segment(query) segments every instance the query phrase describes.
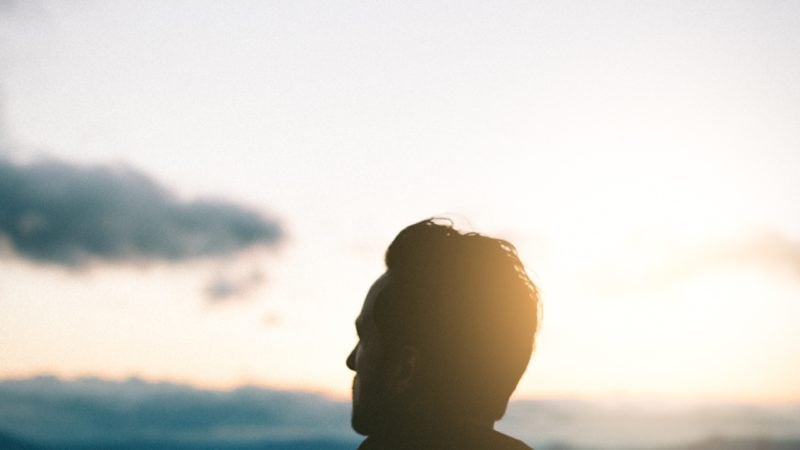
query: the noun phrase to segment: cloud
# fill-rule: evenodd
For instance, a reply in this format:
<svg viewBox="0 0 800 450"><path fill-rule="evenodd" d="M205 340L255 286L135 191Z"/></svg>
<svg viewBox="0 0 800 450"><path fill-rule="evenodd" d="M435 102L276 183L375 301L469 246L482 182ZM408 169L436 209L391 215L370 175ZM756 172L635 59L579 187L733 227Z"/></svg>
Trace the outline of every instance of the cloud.
<svg viewBox="0 0 800 450"><path fill-rule="evenodd" d="M166 442L210 446L214 444L251 443L279 442L305 440L321 440L349 444L346 448L355 448L358 438L349 426L350 409L349 402L335 401L316 394L244 387L229 391L215 391L196 389L189 386L165 383L150 383L135 379L122 382L106 381L95 378L64 381L51 377L38 377L25 380L0 381L0 427L2 431L18 438L51 445L87 443L99 448L101 443Z"/></svg>
<svg viewBox="0 0 800 450"><path fill-rule="evenodd" d="M771 231L766 231L752 236L748 239L735 243L723 244L713 248L707 258L708 262L712 264L726 264L730 263L743 264L757 264L772 268L785 269L791 270L796 277L800 278L800 241L795 241L777 232Z"/></svg>
<svg viewBox="0 0 800 450"><path fill-rule="evenodd" d="M273 245L281 239L282 232L278 223L250 209L225 200L182 201L144 174L128 167L80 166L53 159L40 160L26 164L0 158L0 235L4 236L18 255L34 261L71 266L81 265L94 258L107 261L152 260L180 261L195 258L227 255L255 245Z"/></svg>
<svg viewBox="0 0 800 450"><path fill-rule="evenodd" d="M237 298L245 296L264 281L264 277L263 273L257 270L253 270L249 274L239 277L234 277L229 275L219 274L206 286L205 291L206 296L210 301L215 302Z"/></svg>
<svg viewBox="0 0 800 450"><path fill-rule="evenodd" d="M211 391L171 383L151 383L136 379L120 382L89 378L65 381L52 377L37 377L28 379L0 381L0 446L4 435L28 442L48 444L56 448L82 447L87 448L231 448L354 449L360 439L349 427L350 406L348 401L335 401L316 394L248 387L227 391ZM504 419L496 427L541 449L574 447L599 448L646 448L697 441L710 436L757 437L773 439L800 439L800 407L796 405L756 405L631 401L528 400L512 402Z"/></svg>
<svg viewBox="0 0 800 450"><path fill-rule="evenodd" d="M800 242L792 239L781 233L771 230L765 230L736 239L718 240L709 240L699 245L690 246L668 241L655 241L654 245L641 245L632 250L632 256L628 265L615 267L609 266L583 275L590 289L611 293L628 292L639 292L670 287L711 272L731 267L751 267L779 274L785 274L800 282Z"/></svg>
<svg viewBox="0 0 800 450"><path fill-rule="evenodd" d="M270 327L280 326L282 322L282 319L280 315L274 312L267 312L262 318L262 322L265 326Z"/></svg>
<svg viewBox="0 0 800 450"><path fill-rule="evenodd" d="M531 400L514 402L510 404L506 415L496 428L515 435L528 442L539 443L535 448L544 448L557 443L556 448L573 447L582 448L677 449L688 443L702 441L710 437L749 438L755 437L776 440L793 440L796 447L800 442L800 404L774 405L754 405L730 403L684 402L669 400L609 400L592 401L584 400ZM746 445L738 448L753 448ZM688 448L699 448L691 444Z"/></svg>

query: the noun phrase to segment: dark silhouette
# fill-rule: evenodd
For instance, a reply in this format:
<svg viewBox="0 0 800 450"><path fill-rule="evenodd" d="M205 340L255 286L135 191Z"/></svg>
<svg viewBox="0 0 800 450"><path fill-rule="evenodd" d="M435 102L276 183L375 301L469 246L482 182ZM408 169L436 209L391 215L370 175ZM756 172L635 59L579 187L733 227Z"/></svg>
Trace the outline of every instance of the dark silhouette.
<svg viewBox="0 0 800 450"><path fill-rule="evenodd" d="M400 232L388 248L385 259L387 270L370 288L356 322L359 341L347 359L347 366L354 371L352 421L354 430L367 437L359 449L527 449L526 444L493 430L494 423L504 415L509 398L526 368L532 353L538 323L539 301L536 288L527 275L513 245L506 241L471 233L464 234L438 220L430 219L411 225Z"/></svg>

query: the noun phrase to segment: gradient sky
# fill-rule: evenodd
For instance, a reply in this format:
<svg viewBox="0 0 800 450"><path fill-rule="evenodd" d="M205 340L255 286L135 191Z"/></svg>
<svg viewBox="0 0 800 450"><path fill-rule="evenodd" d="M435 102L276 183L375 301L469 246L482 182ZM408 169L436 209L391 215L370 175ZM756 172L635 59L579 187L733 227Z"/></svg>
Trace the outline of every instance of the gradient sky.
<svg viewBox="0 0 800 450"><path fill-rule="evenodd" d="M800 400L800 182L800 3L788 1L430 2L94 2L4 1L0 3L0 155L18 169L43 157L60 161L68 172L106 166L113 175L129 170L151 179L187 208L198 198L221 199L281 225L282 238L218 256L124 260L93 259L80 266L30 259L5 242L0 265L0 379L46 374L178 381L206 387L232 387L243 383L316 390L344 398L352 376L343 363L356 339L352 324L369 285L381 273L384 248L403 226L432 215L450 214L462 227L512 240L543 293L544 319L536 353L517 397L631 396L783 402Z"/></svg>

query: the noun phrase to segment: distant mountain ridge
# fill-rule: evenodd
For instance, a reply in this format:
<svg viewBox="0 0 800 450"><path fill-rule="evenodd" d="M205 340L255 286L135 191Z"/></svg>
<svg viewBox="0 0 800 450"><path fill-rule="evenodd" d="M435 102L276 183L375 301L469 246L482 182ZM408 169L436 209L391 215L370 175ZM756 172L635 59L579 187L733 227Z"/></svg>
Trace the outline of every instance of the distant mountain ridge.
<svg viewBox="0 0 800 450"><path fill-rule="evenodd" d="M166 383L152 383L133 378L126 381L112 381L88 377L70 381L46 376L26 379L0 381L0 449L52 450L131 449L193 449L252 450L256 448L326 450L354 449L362 438L351 430L349 424L350 402L331 400L318 394L276 390L247 386L229 391L204 390L185 385ZM598 402L567 400L530 400L512 402L505 418L497 424L497 428L523 440L539 450L596 449L733 450L800 450L800 405L781 406L714 404L679 405L638 402Z"/></svg>

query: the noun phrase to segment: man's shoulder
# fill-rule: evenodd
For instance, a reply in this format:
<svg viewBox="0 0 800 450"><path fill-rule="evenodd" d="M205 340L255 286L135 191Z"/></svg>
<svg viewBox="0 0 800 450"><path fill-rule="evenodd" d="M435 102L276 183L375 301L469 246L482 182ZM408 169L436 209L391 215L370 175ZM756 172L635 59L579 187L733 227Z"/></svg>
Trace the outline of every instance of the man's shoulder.
<svg viewBox="0 0 800 450"><path fill-rule="evenodd" d="M476 438L475 447L462 447L464 448L510 450L531 450L531 447L530 447L521 441L512 437L493 430L492 430L484 436L486 437Z"/></svg>
<svg viewBox="0 0 800 450"><path fill-rule="evenodd" d="M395 435L391 438L387 437L369 437L359 446L358 450L489 450L533 450L529 446L519 440L491 429L469 428L468 429L450 430L444 433L429 433L411 434L400 436Z"/></svg>

